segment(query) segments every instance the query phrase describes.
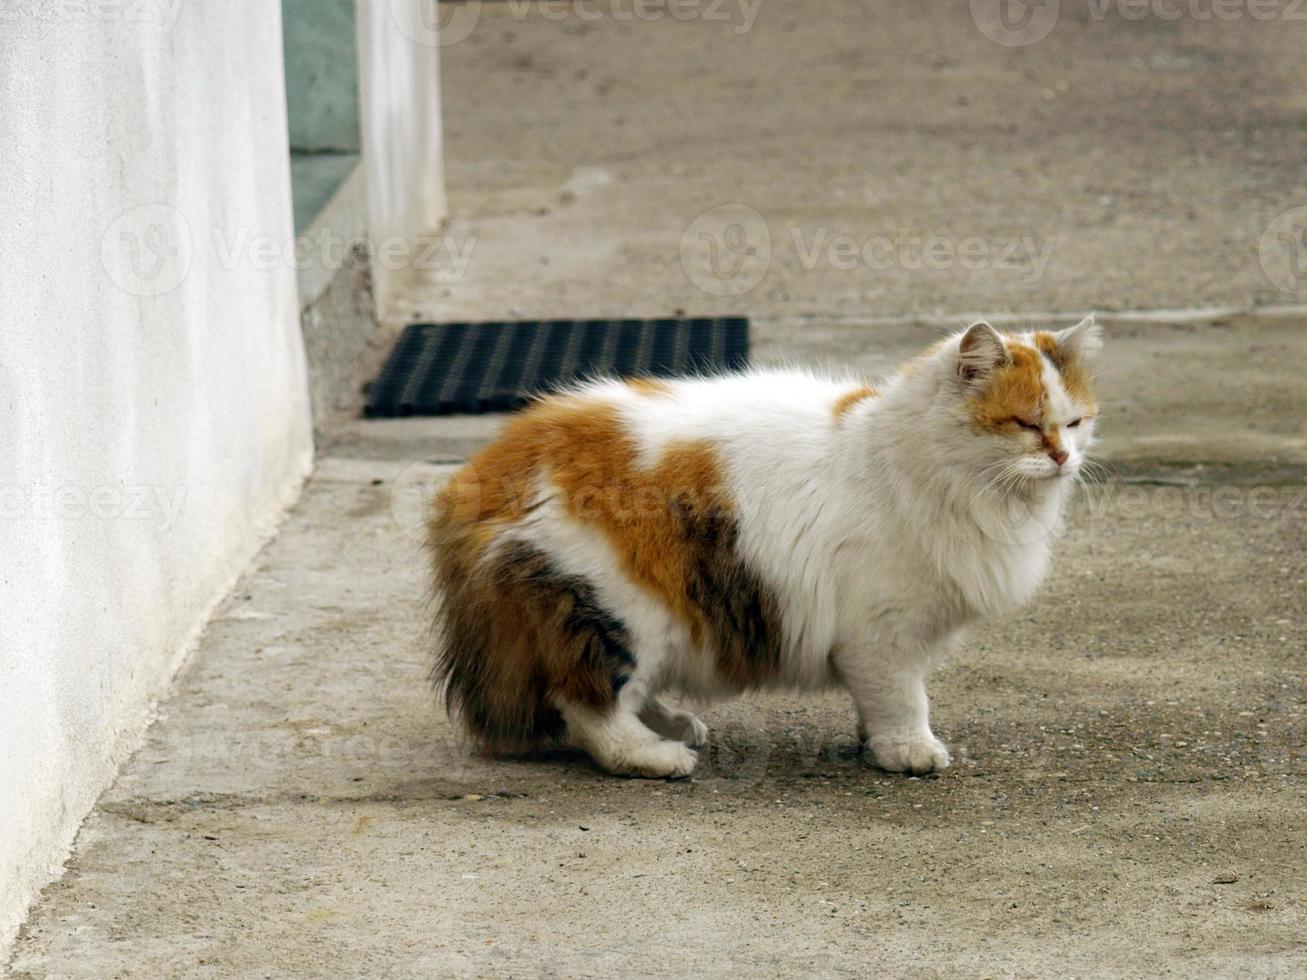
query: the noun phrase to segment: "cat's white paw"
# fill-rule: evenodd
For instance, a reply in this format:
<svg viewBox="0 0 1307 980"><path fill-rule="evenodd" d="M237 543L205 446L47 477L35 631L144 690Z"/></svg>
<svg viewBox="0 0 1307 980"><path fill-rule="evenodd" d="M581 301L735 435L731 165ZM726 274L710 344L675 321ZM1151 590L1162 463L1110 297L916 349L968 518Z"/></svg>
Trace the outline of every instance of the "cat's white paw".
<svg viewBox="0 0 1307 980"><path fill-rule="evenodd" d="M904 772L919 775L948 768L951 761L949 753L945 745L930 732L918 735L902 736L874 736L865 740L864 757L881 768L891 772Z"/></svg>
<svg viewBox="0 0 1307 980"><path fill-rule="evenodd" d="M689 776L697 766L698 756L688 747L679 741L660 740L645 742L637 746L631 746L598 761L614 774L650 778L676 778Z"/></svg>

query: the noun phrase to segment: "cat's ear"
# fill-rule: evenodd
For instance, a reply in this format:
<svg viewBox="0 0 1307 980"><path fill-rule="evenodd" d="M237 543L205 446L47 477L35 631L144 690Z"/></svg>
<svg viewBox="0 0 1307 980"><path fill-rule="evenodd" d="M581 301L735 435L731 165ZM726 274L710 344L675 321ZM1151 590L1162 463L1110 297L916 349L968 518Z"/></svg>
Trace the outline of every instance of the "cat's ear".
<svg viewBox="0 0 1307 980"><path fill-rule="evenodd" d="M1101 327L1097 324L1093 313L1075 325L1057 332L1053 334L1060 357L1066 361L1078 361L1084 365L1093 361L1101 351L1103 344Z"/></svg>
<svg viewBox="0 0 1307 980"><path fill-rule="evenodd" d="M961 338L956 368L957 375L960 380L971 383L984 383L996 368L1006 363L1008 356L1001 338L991 325L982 321L971 325Z"/></svg>

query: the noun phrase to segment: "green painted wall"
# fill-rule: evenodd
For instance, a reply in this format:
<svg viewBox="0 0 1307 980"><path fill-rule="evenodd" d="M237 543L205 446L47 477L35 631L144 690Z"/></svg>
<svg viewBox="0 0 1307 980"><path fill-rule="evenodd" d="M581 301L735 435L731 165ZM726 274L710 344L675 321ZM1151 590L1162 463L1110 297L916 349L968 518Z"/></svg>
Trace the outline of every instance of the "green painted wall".
<svg viewBox="0 0 1307 980"><path fill-rule="evenodd" d="M357 152L359 148L356 27L354 0L282 0L286 84L291 149L305 151Z"/></svg>

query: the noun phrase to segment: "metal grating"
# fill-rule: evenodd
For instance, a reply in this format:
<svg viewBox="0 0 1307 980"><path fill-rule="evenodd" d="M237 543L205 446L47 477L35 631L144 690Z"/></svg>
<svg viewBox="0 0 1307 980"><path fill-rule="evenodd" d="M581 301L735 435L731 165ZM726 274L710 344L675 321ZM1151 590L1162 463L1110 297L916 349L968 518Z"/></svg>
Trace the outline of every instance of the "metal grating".
<svg viewBox="0 0 1307 980"><path fill-rule="evenodd" d="M586 377L669 377L734 370L745 367L748 359L748 322L746 318L694 318L686 319L561 320L518 322L415 324L406 327L378 377L369 387L366 413L373 417L495 412L515 409L536 395L564 383Z"/></svg>

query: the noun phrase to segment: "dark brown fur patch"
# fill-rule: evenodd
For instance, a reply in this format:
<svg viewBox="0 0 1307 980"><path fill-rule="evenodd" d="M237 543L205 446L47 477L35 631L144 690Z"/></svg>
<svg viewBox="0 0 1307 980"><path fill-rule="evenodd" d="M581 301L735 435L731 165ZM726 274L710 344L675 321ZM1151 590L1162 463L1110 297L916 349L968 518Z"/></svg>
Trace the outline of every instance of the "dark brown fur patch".
<svg viewBox="0 0 1307 980"><path fill-rule="evenodd" d="M712 446L703 441L669 445L652 466L640 466L636 448L611 406L570 396L543 401L513 421L500 438L451 479L440 495L428 538L443 599L440 620L446 648L435 673L473 731L493 742L533 741L557 727L554 697L597 707L610 702L616 691L612 669L613 650L626 643L624 629L603 627L600 615L558 611L599 608L591 586L537 569L522 577L544 559L499 553L483 558L496 533L527 513L532 488L545 478L572 518L603 532L629 578L657 597L686 625L694 641L715 654L718 675L743 687L773 677L780 665L780 611L774 596L738 557L736 519Z"/></svg>
<svg viewBox="0 0 1307 980"><path fill-rule="evenodd" d="M742 689L761 684L779 673L781 654L781 620L779 606L773 592L740 559L737 551L738 527L733 517L727 513L681 511L682 532L690 546L683 590L699 629L691 631L699 634L715 652L717 675L729 684Z"/></svg>
<svg viewBox="0 0 1307 980"><path fill-rule="evenodd" d="M441 652L432 676L442 681L447 705L488 748L500 751L517 750L561 735L563 727L553 697L596 708L609 704L633 665L626 628L599 605L591 586L579 578L560 575L540 552L520 543L507 546L487 561L467 561L471 551L454 537L432 543L442 549L436 565L441 604L439 617Z"/></svg>

